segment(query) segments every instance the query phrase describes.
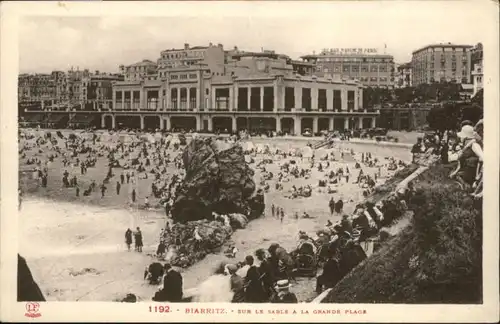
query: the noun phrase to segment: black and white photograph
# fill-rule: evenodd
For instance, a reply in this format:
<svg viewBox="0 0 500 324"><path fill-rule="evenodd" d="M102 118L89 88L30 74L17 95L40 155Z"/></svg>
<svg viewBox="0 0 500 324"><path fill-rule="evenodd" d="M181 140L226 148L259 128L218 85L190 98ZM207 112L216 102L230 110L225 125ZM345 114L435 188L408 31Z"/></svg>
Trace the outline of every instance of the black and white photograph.
<svg viewBox="0 0 500 324"><path fill-rule="evenodd" d="M167 313L190 322L189 316L211 316L218 321L367 321L375 312L363 305L381 305L380 312L391 313L387 305L486 305L486 290L492 285L497 305L487 313L498 320L498 242L485 246L485 231L497 231L487 237L498 239L498 125L490 120L498 116L498 70L498 44L491 41L499 30L489 29L496 14L484 16L484 1L434 1L402 3L398 1L322 2L240 2L214 3L212 14L200 12L210 4L190 2L181 16L168 12L168 2L160 4L164 16L154 13L154 3L144 4L145 14L118 15L113 8L75 15L73 2L60 2L57 14L34 14L19 16L16 86L17 109L9 107L17 139L2 134L2 150L8 140L17 150L2 158L18 161L1 179L17 173L16 209L1 217L16 217L17 227L1 228L16 235L12 253L17 254L17 302L23 306L18 318L43 317L43 306L52 302L105 302L118 305L141 304L143 313ZM234 16L220 8L243 6ZM485 195L494 206L486 212ZM485 258L485 251L496 251L493 258Z"/></svg>

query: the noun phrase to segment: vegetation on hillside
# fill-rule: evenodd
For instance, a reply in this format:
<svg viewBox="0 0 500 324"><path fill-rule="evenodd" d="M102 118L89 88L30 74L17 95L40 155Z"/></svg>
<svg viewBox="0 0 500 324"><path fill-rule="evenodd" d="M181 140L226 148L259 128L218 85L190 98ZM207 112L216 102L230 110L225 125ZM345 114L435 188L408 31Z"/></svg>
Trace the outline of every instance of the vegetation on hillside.
<svg viewBox="0 0 500 324"><path fill-rule="evenodd" d="M366 87L363 92L363 103L364 107L373 107L377 105L382 105L388 103L401 105L406 104L422 102L434 102L457 101L461 99L460 92L463 90L461 84L453 82L434 82L429 84L421 84L415 87L409 87L392 89Z"/></svg>
<svg viewBox="0 0 500 324"><path fill-rule="evenodd" d="M477 100L470 103L451 103L453 102L446 103L441 106L432 108L427 116L427 121L430 128L435 130L441 134L448 130L460 129L460 123L464 120L468 120L475 124L483 117L483 106L476 102L482 102L482 98L477 98Z"/></svg>
<svg viewBox="0 0 500 324"><path fill-rule="evenodd" d="M415 213L409 226L390 240L383 247L353 270L336 285L323 302L328 303L465 303L470 304L482 302L482 213L479 206L453 181L447 178L451 167L439 165L431 168L419 176L414 182L415 192L409 207Z"/></svg>

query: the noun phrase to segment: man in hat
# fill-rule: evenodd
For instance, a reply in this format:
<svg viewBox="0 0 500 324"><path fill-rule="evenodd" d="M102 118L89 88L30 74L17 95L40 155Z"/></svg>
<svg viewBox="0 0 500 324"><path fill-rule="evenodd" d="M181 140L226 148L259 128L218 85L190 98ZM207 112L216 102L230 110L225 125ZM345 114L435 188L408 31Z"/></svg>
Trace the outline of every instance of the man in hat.
<svg viewBox="0 0 500 324"><path fill-rule="evenodd" d="M353 225L351 220L350 220L348 215L343 215L342 217L341 224L341 228L342 232L347 232L351 234L352 234L353 230Z"/></svg>
<svg viewBox="0 0 500 324"><path fill-rule="evenodd" d="M289 281L285 279L283 280L279 280L276 285L275 288L277 292L272 298L271 301L273 303L298 303L298 299L297 299L296 295L289 290L290 286Z"/></svg>

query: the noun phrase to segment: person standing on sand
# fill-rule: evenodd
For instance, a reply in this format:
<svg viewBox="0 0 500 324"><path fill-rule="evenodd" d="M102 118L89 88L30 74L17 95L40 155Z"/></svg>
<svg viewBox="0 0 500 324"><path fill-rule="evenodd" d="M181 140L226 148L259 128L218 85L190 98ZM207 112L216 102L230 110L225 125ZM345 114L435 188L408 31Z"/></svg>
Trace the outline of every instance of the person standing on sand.
<svg viewBox="0 0 500 324"><path fill-rule="evenodd" d="M80 195L80 189L78 185L74 188L76 188L76 197L79 197Z"/></svg>
<svg viewBox="0 0 500 324"><path fill-rule="evenodd" d="M137 231L134 233L135 241L135 250L139 252L142 252L143 242L142 233L139 227L137 227Z"/></svg>
<svg viewBox="0 0 500 324"><path fill-rule="evenodd" d="M131 246L132 242L132 232L129 227L125 233L125 242L127 246L128 251L130 251Z"/></svg>
<svg viewBox="0 0 500 324"><path fill-rule="evenodd" d="M116 192L118 196L120 193L121 185L119 181L117 181L116 184Z"/></svg>
<svg viewBox="0 0 500 324"><path fill-rule="evenodd" d="M125 177L123 173L120 175L120 178L121 184L124 184L124 181Z"/></svg>
<svg viewBox="0 0 500 324"><path fill-rule="evenodd" d="M100 188L101 190L101 198L104 198L106 189L107 189L105 185L103 184L105 183L101 184Z"/></svg>
<svg viewBox="0 0 500 324"><path fill-rule="evenodd" d="M285 214L284 216L284 212L283 208L281 208L280 219L281 223L283 223L283 221Z"/></svg>
<svg viewBox="0 0 500 324"><path fill-rule="evenodd" d="M132 202L135 203L136 199L136 192L134 188L132 191L131 198L132 196Z"/></svg>
<svg viewBox="0 0 500 324"><path fill-rule="evenodd" d="M335 202L333 197L332 196L329 202L329 207L331 215L333 215L335 210Z"/></svg>
<svg viewBox="0 0 500 324"><path fill-rule="evenodd" d="M271 207L272 217L275 217L275 206L273 203Z"/></svg>

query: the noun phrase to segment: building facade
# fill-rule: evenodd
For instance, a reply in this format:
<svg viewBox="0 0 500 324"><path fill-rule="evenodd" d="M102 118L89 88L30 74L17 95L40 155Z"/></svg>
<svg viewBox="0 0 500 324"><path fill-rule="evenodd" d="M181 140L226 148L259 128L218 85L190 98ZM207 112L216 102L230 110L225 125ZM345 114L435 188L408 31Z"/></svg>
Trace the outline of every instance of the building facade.
<svg viewBox="0 0 500 324"><path fill-rule="evenodd" d="M412 79L415 86L423 83L444 82L471 83L471 51L472 46L447 43L441 44L428 45L417 50L412 53Z"/></svg>
<svg viewBox="0 0 500 324"><path fill-rule="evenodd" d="M40 108L54 105L58 103L58 82L56 78L57 73L50 74L22 74L18 76L18 104L24 108Z"/></svg>
<svg viewBox="0 0 500 324"><path fill-rule="evenodd" d="M140 62L135 63L127 66L121 65L119 67L120 74L122 74L125 80L130 81L141 80L148 77L148 76L155 75L157 72L158 65L154 62L150 60L145 59Z"/></svg>
<svg viewBox="0 0 500 324"><path fill-rule="evenodd" d="M476 63L472 72L473 86L472 97L474 97L477 93L479 91L484 88L483 87L483 69L482 62L478 63Z"/></svg>
<svg viewBox="0 0 500 324"><path fill-rule="evenodd" d="M18 80L18 101L22 112L26 108L33 110L49 110L53 111L62 110L64 111L69 110L73 111L80 110L95 110L110 107L112 100L112 82L117 81L124 81L124 76L117 74L111 74L96 72L91 74L89 70L72 69L67 72L59 71L55 71L50 74L20 74Z"/></svg>
<svg viewBox="0 0 500 324"><path fill-rule="evenodd" d="M120 126L138 127L152 129L182 129L200 131L217 131L257 130L280 131L291 134L302 134L307 128L316 133L323 130L342 130L348 128L366 128L375 127L375 120L378 115L377 111L366 109L362 106L362 86L355 81L311 76L303 76L293 71L294 67L286 56L267 52L260 53L240 52L232 55L221 71L213 71L208 64L203 64L164 69L156 78L132 81L115 82L113 86L113 107L102 116L102 127L114 128Z"/></svg>
<svg viewBox="0 0 500 324"><path fill-rule="evenodd" d="M88 81L86 81L87 87L86 93L87 95L84 103L85 107L84 106L85 110L105 110L111 108L113 96L113 92L112 88L115 81L124 81L124 76L119 74L115 74L101 73L97 70L94 74L90 75Z"/></svg>
<svg viewBox="0 0 500 324"><path fill-rule="evenodd" d="M171 49L165 50L160 53L160 57L157 61L158 70L164 69L185 67L187 66L200 65L200 64L209 66L214 70L218 67L224 67L226 53L225 52L222 44L214 45L210 42L208 46L197 46L191 47L187 42L182 49Z"/></svg>
<svg viewBox="0 0 500 324"><path fill-rule="evenodd" d="M373 87L393 88L395 80L395 69L393 56L384 54L376 54L364 53L360 51L349 53L340 53L336 51L328 50L324 50L319 54L301 56L304 61L311 63L315 65L315 74L319 76L325 76L330 75L353 80L357 80L366 86Z"/></svg>
<svg viewBox="0 0 500 324"><path fill-rule="evenodd" d="M410 87L413 85L412 78L412 68L411 61L410 63L406 63L402 64L397 67L397 75L396 80L395 87L399 88Z"/></svg>

